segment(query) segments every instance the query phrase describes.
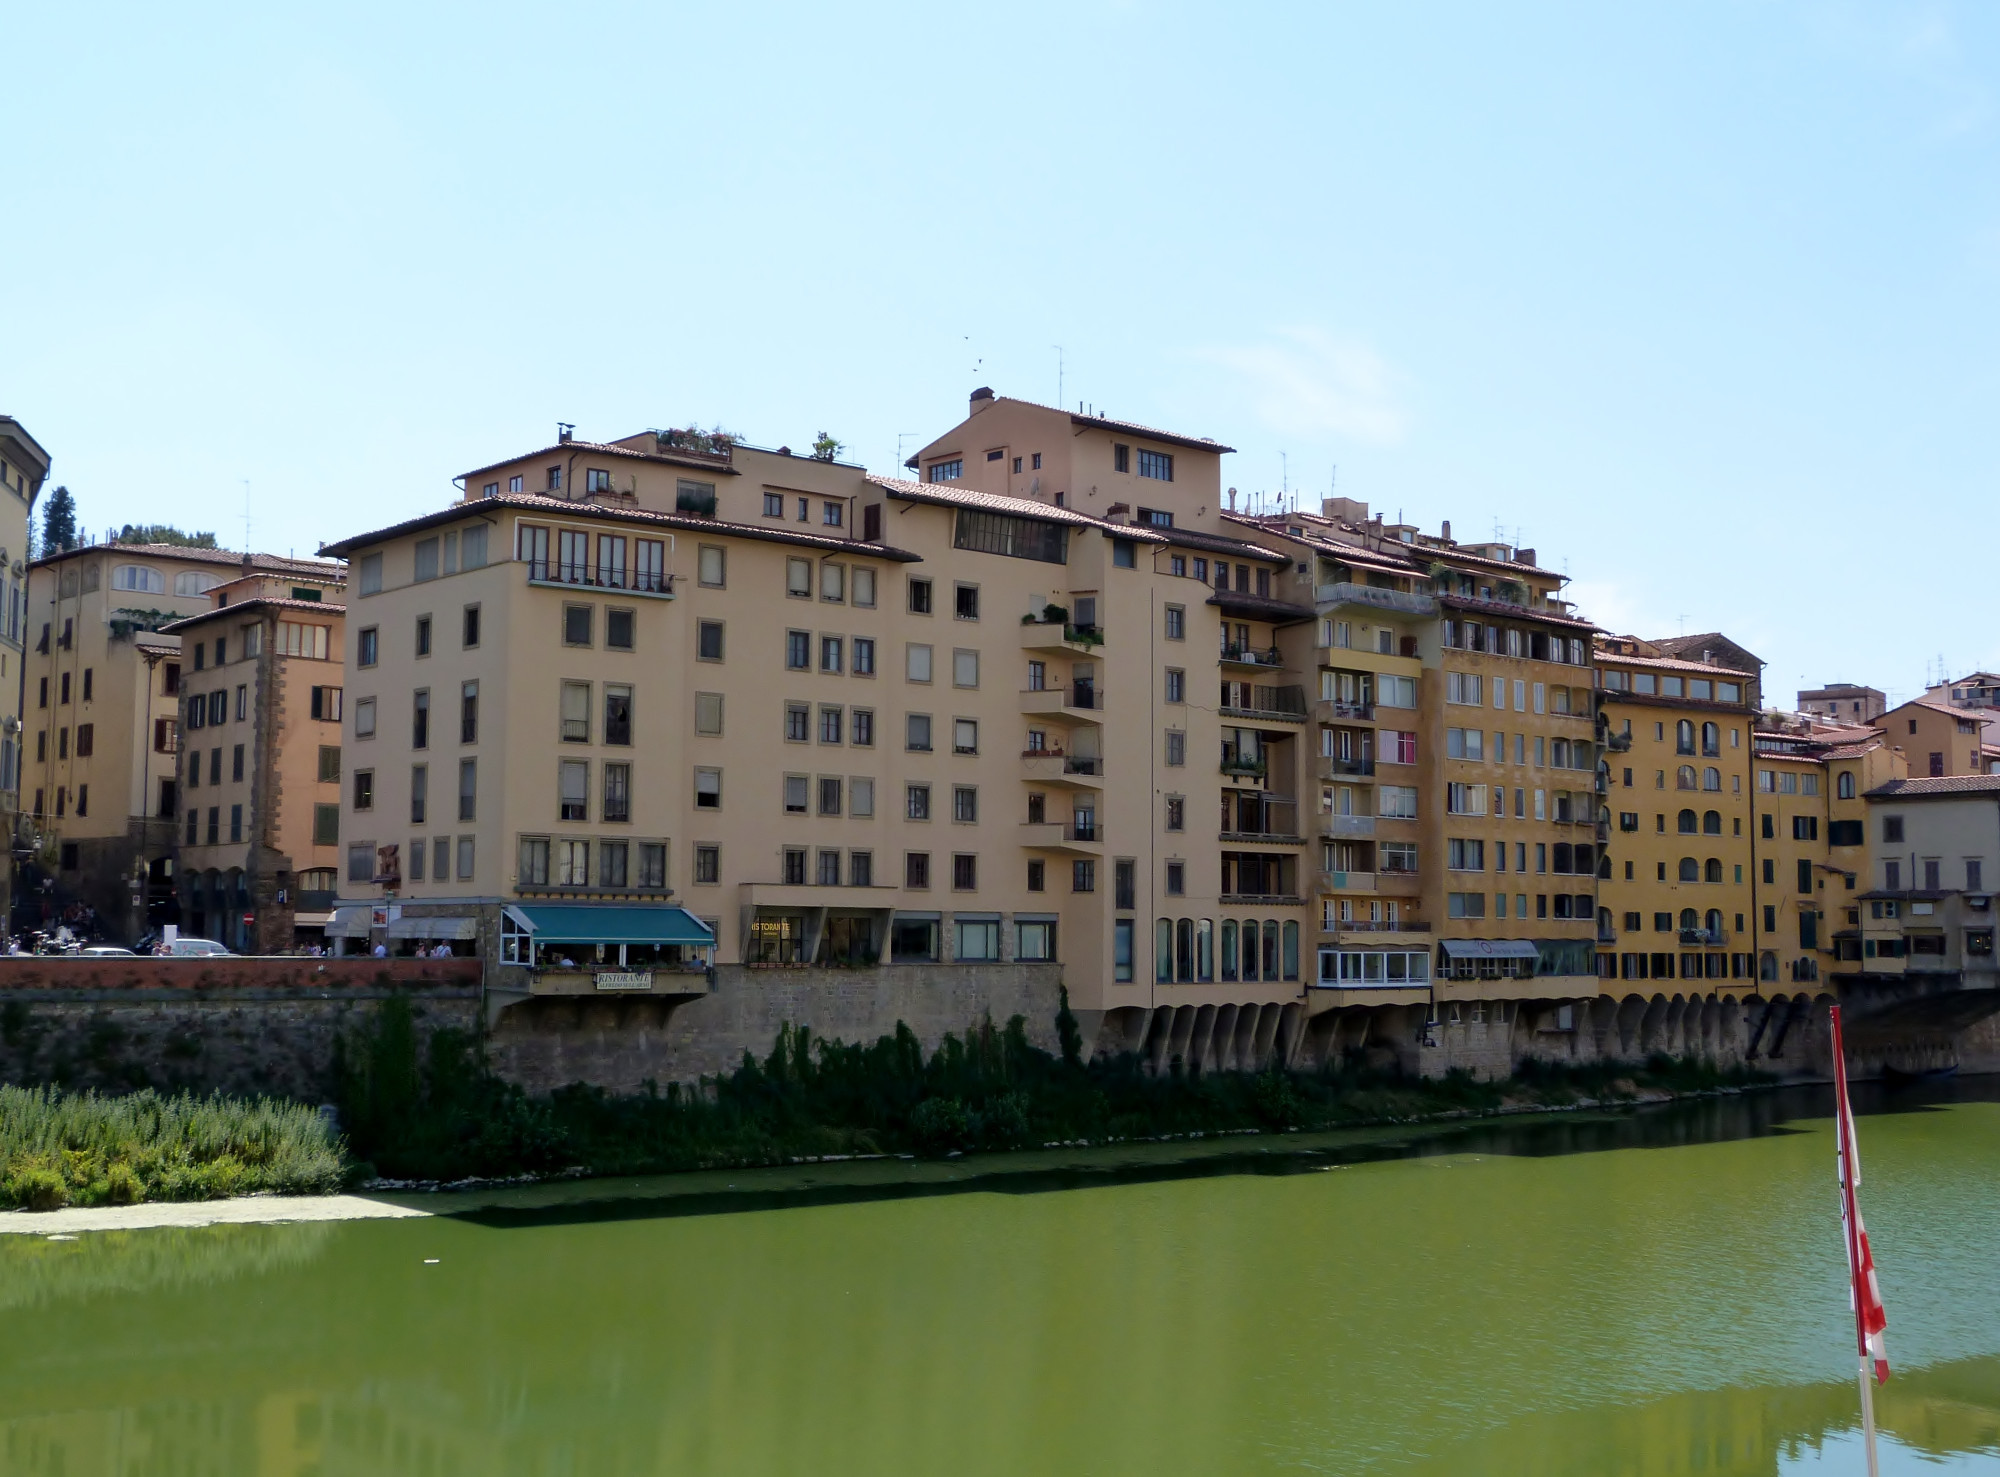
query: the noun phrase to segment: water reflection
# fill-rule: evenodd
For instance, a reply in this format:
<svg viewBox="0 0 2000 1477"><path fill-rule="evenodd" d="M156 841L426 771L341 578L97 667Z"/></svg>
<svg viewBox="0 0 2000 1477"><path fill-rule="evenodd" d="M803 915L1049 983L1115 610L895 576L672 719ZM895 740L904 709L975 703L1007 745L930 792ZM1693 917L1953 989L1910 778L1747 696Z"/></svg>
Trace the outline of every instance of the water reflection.
<svg viewBox="0 0 2000 1477"><path fill-rule="evenodd" d="M1665 1123L1682 1148L1612 1120L1473 1127L1397 1158L1287 1155L1284 1171L1134 1179L1058 1194L951 1194L714 1215L535 1224L508 1229L444 1220L157 1232L0 1248L0 1477L169 1474L543 1474L1214 1473L1503 1474L1801 1473L1843 1470L1854 1410L1826 1125L1757 1107ZM2000 1455L2000 1107L1964 1101L1936 1111L1882 1113L1864 1128L1875 1231L1899 1363L1880 1412L1905 1457L1967 1471Z"/></svg>

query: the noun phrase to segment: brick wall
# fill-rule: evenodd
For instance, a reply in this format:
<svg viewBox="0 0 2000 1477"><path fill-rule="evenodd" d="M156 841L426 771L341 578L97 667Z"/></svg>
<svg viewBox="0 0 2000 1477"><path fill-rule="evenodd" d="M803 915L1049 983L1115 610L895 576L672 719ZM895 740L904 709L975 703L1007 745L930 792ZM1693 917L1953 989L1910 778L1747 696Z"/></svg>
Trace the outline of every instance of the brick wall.
<svg viewBox="0 0 2000 1477"><path fill-rule="evenodd" d="M476 1033L480 1024L480 965L478 960L54 958L0 958L0 1082L123 1091L139 1087L279 1095L324 1102L334 1097L335 1040L368 1024L381 1001L401 994L412 1002L421 1051L430 1034L443 1026Z"/></svg>

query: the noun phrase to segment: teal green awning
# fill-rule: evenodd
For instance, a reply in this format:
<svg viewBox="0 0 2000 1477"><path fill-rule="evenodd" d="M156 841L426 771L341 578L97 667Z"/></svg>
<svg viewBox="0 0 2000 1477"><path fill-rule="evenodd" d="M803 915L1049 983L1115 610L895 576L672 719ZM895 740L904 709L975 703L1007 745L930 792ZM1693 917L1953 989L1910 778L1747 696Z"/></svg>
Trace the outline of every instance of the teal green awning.
<svg viewBox="0 0 2000 1477"><path fill-rule="evenodd" d="M532 934L535 943L651 944L711 947L715 939L708 926L678 905L559 903L506 905L504 912L516 925Z"/></svg>

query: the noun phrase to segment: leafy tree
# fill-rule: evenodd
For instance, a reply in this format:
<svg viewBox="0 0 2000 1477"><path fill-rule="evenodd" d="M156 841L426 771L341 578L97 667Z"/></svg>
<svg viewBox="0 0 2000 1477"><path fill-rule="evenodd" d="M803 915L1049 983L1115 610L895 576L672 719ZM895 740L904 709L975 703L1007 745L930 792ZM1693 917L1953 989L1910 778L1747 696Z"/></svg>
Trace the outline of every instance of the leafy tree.
<svg viewBox="0 0 2000 1477"><path fill-rule="evenodd" d="M121 527L114 540L120 544L162 544L193 548L214 549L219 547L215 533L209 531L187 532L168 524L140 525L126 524Z"/></svg>
<svg viewBox="0 0 2000 1477"><path fill-rule="evenodd" d="M57 485L45 505L39 554L43 557L76 549L79 542L77 527L75 500L65 485Z"/></svg>
<svg viewBox="0 0 2000 1477"><path fill-rule="evenodd" d="M828 462L834 461L843 449L845 444L832 436L829 432L822 430L812 444L812 455L816 459Z"/></svg>

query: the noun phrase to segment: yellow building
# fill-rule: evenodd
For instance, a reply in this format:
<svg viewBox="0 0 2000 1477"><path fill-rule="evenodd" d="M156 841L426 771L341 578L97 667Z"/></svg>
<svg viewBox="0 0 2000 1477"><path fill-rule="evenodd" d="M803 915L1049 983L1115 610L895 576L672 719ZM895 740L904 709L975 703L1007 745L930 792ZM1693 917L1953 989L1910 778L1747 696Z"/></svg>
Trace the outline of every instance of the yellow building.
<svg viewBox="0 0 2000 1477"><path fill-rule="evenodd" d="M10 844L0 848L0 937L13 930L12 907L16 883L14 849L22 843L20 788L23 723L22 719L27 593L26 563L34 503L50 469L50 456L15 418L0 415L0 829Z"/></svg>
<svg viewBox="0 0 2000 1477"><path fill-rule="evenodd" d="M1613 818L1598 912L1599 969L1607 995L1650 994L1664 987L1636 982L1677 981L1667 992L1755 993L1757 965L1753 792L1754 732L1760 701L1761 661L1718 633L1664 643L1627 636L1601 638L1596 647L1605 733L1607 802ZM1690 660L1674 651L1696 651L1702 659Z"/></svg>
<svg viewBox="0 0 2000 1477"><path fill-rule="evenodd" d="M211 590L241 573L243 554L173 545L92 545L36 560L28 575L22 794L38 857L37 915L80 900L94 907L108 936L129 941L175 917L174 856L178 838L180 640L159 628L212 607ZM314 588L337 565L257 554L254 569Z"/></svg>
<svg viewBox="0 0 2000 1477"><path fill-rule="evenodd" d="M182 932L218 940L237 953L275 953L321 939L337 888L341 767L343 626L342 575L337 566L308 575L250 571L211 590L212 609L161 628L181 642L178 902Z"/></svg>

